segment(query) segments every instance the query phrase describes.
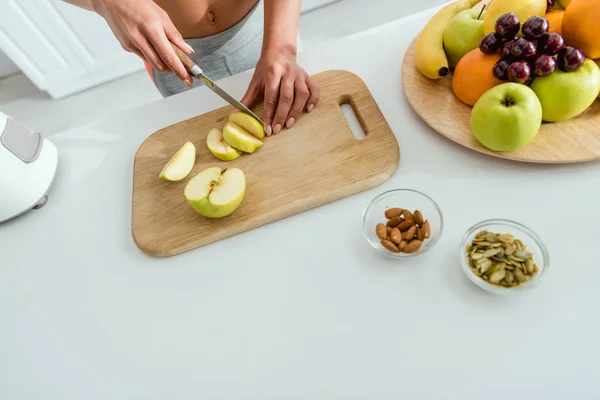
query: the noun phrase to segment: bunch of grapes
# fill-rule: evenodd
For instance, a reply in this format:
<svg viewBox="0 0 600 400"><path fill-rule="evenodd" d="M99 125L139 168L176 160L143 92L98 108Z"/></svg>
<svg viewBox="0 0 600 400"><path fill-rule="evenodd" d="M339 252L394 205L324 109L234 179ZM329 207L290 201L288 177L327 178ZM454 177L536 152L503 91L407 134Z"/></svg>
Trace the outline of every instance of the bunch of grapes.
<svg viewBox="0 0 600 400"><path fill-rule="evenodd" d="M562 36L553 32L548 33L549 23L544 17L536 16L530 18L521 26L518 16L512 12L499 17L495 25L495 33L490 33L483 38L480 44L480 50L486 54L493 54L500 53L502 59L495 64L493 71L494 76L499 79L529 85L536 75L542 77L552 74L557 67L566 72L571 72L580 68L586 60L582 50L566 45ZM525 37L516 37L520 30Z"/></svg>

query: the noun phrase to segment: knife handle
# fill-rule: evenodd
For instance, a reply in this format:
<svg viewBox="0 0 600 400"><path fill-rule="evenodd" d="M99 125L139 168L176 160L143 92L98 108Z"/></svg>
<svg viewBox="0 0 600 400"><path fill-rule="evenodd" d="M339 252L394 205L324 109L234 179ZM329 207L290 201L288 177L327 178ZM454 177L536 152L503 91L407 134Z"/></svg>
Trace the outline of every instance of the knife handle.
<svg viewBox="0 0 600 400"><path fill-rule="evenodd" d="M175 53L178 57L180 60L188 70L190 72L195 76L201 73L202 73L202 71L191 58L180 49L175 44L171 43L171 45Z"/></svg>

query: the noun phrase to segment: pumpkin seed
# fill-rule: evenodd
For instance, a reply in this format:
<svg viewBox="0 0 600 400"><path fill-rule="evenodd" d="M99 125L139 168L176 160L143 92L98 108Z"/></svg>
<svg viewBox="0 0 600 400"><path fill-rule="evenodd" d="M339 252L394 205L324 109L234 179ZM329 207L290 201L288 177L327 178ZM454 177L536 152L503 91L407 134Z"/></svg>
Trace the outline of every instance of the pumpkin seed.
<svg viewBox="0 0 600 400"><path fill-rule="evenodd" d="M516 246L512 245L508 245L504 250L504 251L506 255L510 255L514 253L516 250Z"/></svg>
<svg viewBox="0 0 600 400"><path fill-rule="evenodd" d="M488 233L486 230L481 230L483 231L478 232L475 237L476 239L484 236Z"/></svg>
<svg viewBox="0 0 600 400"><path fill-rule="evenodd" d="M485 237L486 241L490 243L496 243L500 242L500 239L496 236L492 234L486 234Z"/></svg>
<svg viewBox="0 0 600 400"><path fill-rule="evenodd" d="M471 269L475 275L484 279L491 284L504 287L512 287L520 285L530 280L531 276L538 272L538 266L533 262L533 257L521 240L515 238L509 234L496 234L482 230L476 234L471 243L466 246L467 261Z"/></svg>
<svg viewBox="0 0 600 400"><path fill-rule="evenodd" d="M497 255L500 251L500 249L489 249L491 250L486 250L482 255L483 257L488 258Z"/></svg>
<svg viewBox="0 0 600 400"><path fill-rule="evenodd" d="M505 234L503 235L498 235L498 238L504 243L512 243L514 242L514 238L510 235Z"/></svg>

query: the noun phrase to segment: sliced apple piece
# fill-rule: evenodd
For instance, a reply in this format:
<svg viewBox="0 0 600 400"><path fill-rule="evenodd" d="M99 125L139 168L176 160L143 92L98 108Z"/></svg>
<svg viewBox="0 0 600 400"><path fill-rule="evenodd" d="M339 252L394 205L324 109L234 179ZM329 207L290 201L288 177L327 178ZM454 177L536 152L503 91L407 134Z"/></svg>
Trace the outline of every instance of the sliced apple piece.
<svg viewBox="0 0 600 400"><path fill-rule="evenodd" d="M223 129L223 137L226 143L237 149L247 153L252 153L263 146L263 142L259 139L255 137L243 128L235 123L230 121L228 121Z"/></svg>
<svg viewBox="0 0 600 400"><path fill-rule="evenodd" d="M235 123L259 139L263 139L265 137L265 133L263 125L255 118L248 114L240 112L233 112L229 117L229 121Z"/></svg>
<svg viewBox="0 0 600 400"><path fill-rule="evenodd" d="M185 178L191 171L195 163L196 155L196 150L194 144L188 141L177 151L162 169L159 175L160 178L166 181L179 181Z"/></svg>
<svg viewBox="0 0 600 400"><path fill-rule="evenodd" d="M201 172L189 181L186 186L184 194L186 199L195 211L204 216L210 218L221 218L230 214L238 208L244 198L246 187L246 182L244 173L239 169L235 168L227 169L222 169L218 167L211 167Z"/></svg>
<svg viewBox="0 0 600 400"><path fill-rule="evenodd" d="M207 137L207 145L210 152L218 159L224 161L232 161L238 158L242 155L242 152L232 147L224 141L222 133L219 129L213 128L209 133Z"/></svg>

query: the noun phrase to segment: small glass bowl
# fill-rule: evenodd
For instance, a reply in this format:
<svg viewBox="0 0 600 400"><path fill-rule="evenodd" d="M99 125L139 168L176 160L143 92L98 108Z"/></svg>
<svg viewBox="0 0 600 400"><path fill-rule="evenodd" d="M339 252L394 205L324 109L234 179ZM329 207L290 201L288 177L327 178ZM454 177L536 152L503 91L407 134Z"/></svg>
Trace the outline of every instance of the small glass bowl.
<svg viewBox="0 0 600 400"><path fill-rule="evenodd" d="M510 220L502 219L490 219L478 223L470 228L464 236L461 242L459 251L461 267L463 271L471 281L481 288L492 293L500 295L509 295L529 289L538 285L549 268L550 263L549 252L537 234L522 224ZM533 256L533 261L537 264L539 271L531 280L519 286L506 288L500 286L496 286L477 276L471 269L467 260L466 246L471 243L477 233L482 230L486 230L492 233L509 234L513 235L516 239L520 239Z"/></svg>
<svg viewBox="0 0 600 400"><path fill-rule="evenodd" d="M395 189L383 193L374 198L365 209L363 213L363 227L364 235L368 242L379 252L384 255L394 258L401 259L421 255L432 249L438 241L443 231L443 218L442 213L438 205L428 196L418 191L409 189ZM419 250L415 253L410 254L402 253L394 253L384 248L376 234L376 226L380 223L386 223L385 212L387 209L396 207L410 210L412 213L416 210L420 210L424 218L429 221L431 228L430 238L424 240L423 244Z"/></svg>

